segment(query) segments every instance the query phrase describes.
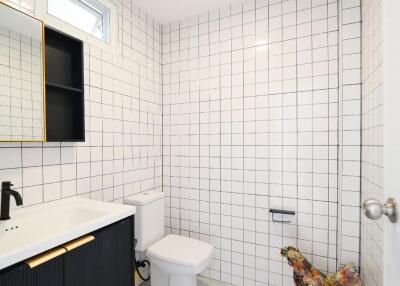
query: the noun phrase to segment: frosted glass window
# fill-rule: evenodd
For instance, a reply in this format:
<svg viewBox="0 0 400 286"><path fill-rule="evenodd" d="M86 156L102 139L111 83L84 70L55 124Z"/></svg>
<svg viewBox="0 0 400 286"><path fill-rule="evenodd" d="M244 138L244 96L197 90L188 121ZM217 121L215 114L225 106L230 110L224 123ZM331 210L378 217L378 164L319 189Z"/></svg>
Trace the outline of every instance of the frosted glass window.
<svg viewBox="0 0 400 286"><path fill-rule="evenodd" d="M26 10L33 12L34 8L34 0L6 0L5 2L9 4L14 5L21 9Z"/></svg>
<svg viewBox="0 0 400 286"><path fill-rule="evenodd" d="M110 11L100 3L94 0L48 0L48 14L52 15L69 24L78 28L91 35L108 43L110 42L110 31L109 27L110 19Z"/></svg>

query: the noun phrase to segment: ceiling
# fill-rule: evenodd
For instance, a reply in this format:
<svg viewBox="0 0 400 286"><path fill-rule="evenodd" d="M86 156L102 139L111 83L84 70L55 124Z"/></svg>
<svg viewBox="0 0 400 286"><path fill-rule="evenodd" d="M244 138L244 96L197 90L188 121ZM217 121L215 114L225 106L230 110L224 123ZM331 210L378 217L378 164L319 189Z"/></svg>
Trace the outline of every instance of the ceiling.
<svg viewBox="0 0 400 286"><path fill-rule="evenodd" d="M243 2L239 0L135 0L135 4L146 12L151 16L155 18L155 20L162 24L165 24L197 15L220 8L225 7L233 3Z"/></svg>

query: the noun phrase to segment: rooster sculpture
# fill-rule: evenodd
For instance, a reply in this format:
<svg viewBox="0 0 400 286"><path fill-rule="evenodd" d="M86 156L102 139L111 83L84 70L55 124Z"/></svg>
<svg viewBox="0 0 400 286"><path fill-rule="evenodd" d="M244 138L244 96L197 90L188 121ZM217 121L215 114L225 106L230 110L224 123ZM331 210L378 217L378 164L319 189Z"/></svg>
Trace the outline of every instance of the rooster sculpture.
<svg viewBox="0 0 400 286"><path fill-rule="evenodd" d="M336 273L332 275L328 276L321 272L308 261L301 253L297 248L290 246L281 249L281 255L287 258L289 265L293 268L293 272L294 280L296 286L362 286L362 283L358 273L357 269L354 264L349 264L343 267Z"/></svg>

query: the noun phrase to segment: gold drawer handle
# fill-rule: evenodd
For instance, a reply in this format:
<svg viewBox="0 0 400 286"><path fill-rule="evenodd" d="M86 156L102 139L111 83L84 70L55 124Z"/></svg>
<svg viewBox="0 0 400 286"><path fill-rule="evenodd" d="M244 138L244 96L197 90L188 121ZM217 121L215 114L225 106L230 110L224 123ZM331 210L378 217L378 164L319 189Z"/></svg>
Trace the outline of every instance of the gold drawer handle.
<svg viewBox="0 0 400 286"><path fill-rule="evenodd" d="M66 250L63 248L60 247L56 248L34 257L26 261L26 263L31 269L36 267L49 261L57 257L66 253Z"/></svg>
<svg viewBox="0 0 400 286"><path fill-rule="evenodd" d="M26 261L26 263L31 269L36 267L49 261L59 256L64 254L68 251L70 251L90 242L90 241L94 241L95 237L91 235L87 235L66 244L61 247L58 247L34 257Z"/></svg>
<svg viewBox="0 0 400 286"><path fill-rule="evenodd" d="M94 240L95 238L95 237L91 235L87 235L80 238L63 245L62 247L67 251L70 251L88 243Z"/></svg>

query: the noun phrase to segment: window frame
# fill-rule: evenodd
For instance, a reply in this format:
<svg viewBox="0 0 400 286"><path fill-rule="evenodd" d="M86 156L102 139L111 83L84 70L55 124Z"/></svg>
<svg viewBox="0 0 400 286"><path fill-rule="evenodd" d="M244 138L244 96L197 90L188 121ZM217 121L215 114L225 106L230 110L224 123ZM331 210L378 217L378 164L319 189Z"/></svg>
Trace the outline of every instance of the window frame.
<svg viewBox="0 0 400 286"><path fill-rule="evenodd" d="M28 14L32 16L34 15L35 9L34 4L33 6L29 8L21 2L23 2L23 0L4 0L4 3L10 6L15 8L15 9L23 11L23 12ZM1 0L0 0L1 3L3 1ZM17 2L19 3L16 3Z"/></svg>
<svg viewBox="0 0 400 286"><path fill-rule="evenodd" d="M98 2L103 6L108 9L109 13L109 21L105 21L108 25L108 41L105 41L96 37L93 35L88 33L61 19L48 13L48 0L35 1L35 14L44 21L45 25L47 25L60 31L70 35L83 41L86 43L98 46L99 48L107 50L113 54L117 54L118 25L118 21L117 4L112 0L83 0L89 2L94 1Z"/></svg>
<svg viewBox="0 0 400 286"><path fill-rule="evenodd" d="M101 34L96 36L85 30L81 29L82 31L99 39L107 43L110 43L110 39L111 37L109 27L110 17L110 10L100 2L96 0L64 0L75 4L87 13L94 15L97 19L101 19L102 23L102 27ZM62 19L63 15L56 15L49 11L49 2L52 1L56 3L60 0L47 0L47 13L52 16L64 22L65 24L74 26L76 28L80 29L80 27L68 22L68 20Z"/></svg>

